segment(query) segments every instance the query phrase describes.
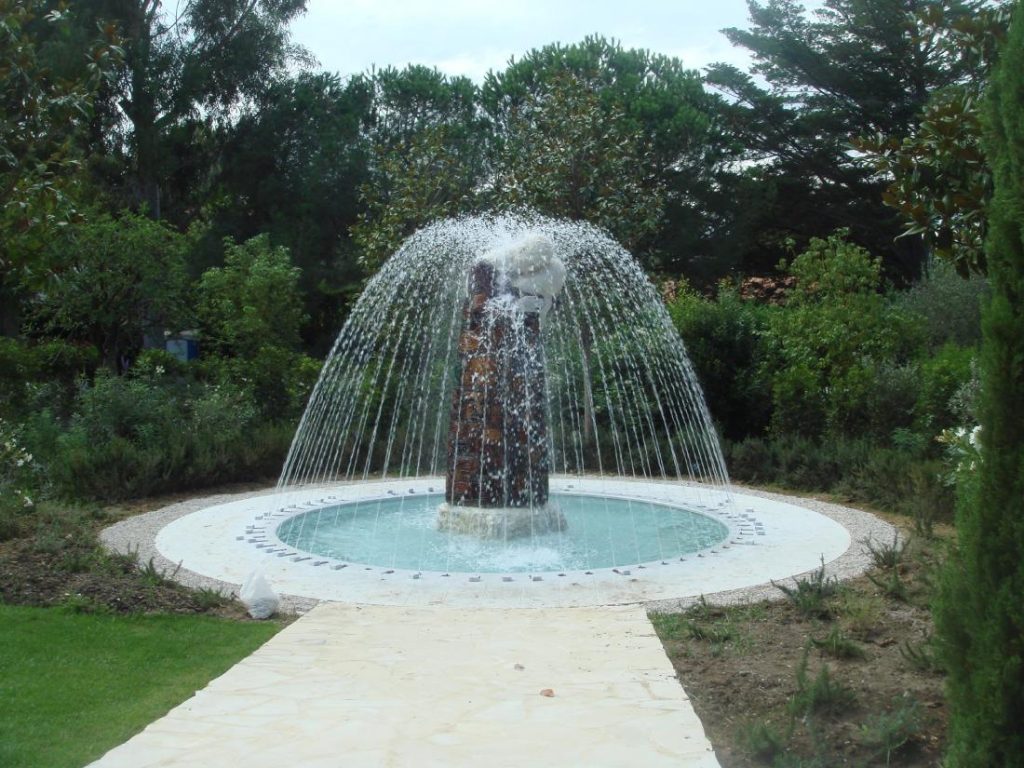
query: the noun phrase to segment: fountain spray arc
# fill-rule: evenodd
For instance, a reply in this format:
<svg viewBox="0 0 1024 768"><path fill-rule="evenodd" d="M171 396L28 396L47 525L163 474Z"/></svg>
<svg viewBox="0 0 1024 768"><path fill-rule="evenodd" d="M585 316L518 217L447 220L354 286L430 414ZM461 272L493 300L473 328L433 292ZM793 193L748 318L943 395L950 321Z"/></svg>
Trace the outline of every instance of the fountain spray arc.
<svg viewBox="0 0 1024 768"><path fill-rule="evenodd" d="M383 265L355 304L328 358L297 431L278 484L282 493L359 481L373 500L298 517L288 526L287 541L299 542L328 530L337 539L330 550L347 560L436 571L525 570L560 571L661 560L690 551L689 523L678 517L676 508L631 503L632 481L666 481L665 492L674 498L682 488L708 510L729 497L728 477L706 405L682 344L655 289L632 256L600 230L584 223L554 220L532 214L471 217L439 222L416 233Z"/></svg>
<svg viewBox="0 0 1024 768"><path fill-rule="evenodd" d="M546 394L541 323L564 284L566 271L550 239L534 233L486 254L470 268L459 343L461 373L453 394L450 420L445 498L438 515L438 528L489 538L511 538L565 530L565 517L549 501L550 462L545 402Z"/></svg>

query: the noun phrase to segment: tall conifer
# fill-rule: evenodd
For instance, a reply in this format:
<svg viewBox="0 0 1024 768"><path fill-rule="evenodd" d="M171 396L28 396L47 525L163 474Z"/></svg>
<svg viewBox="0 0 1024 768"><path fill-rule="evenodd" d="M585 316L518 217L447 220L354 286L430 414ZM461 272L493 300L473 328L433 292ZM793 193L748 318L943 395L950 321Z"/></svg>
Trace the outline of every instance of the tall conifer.
<svg viewBox="0 0 1024 768"><path fill-rule="evenodd" d="M947 570L936 614L949 668L948 686L951 708L949 765L958 768L1024 766L1024 2L1018 1L1009 35L988 92L986 152L994 173L994 196L990 211L990 229L987 250L993 297L985 312L982 361L981 458L973 480L964 485L957 512L958 552Z"/></svg>

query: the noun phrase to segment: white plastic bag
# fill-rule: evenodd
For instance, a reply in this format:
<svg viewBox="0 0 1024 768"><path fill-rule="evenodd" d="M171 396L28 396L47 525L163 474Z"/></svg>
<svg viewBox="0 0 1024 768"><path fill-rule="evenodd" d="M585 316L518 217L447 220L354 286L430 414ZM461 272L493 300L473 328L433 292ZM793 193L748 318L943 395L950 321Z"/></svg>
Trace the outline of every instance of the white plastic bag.
<svg viewBox="0 0 1024 768"><path fill-rule="evenodd" d="M255 619L267 619L277 611L280 602L278 597L270 587L260 570L253 570L240 589L239 596L240 600L246 608L250 616Z"/></svg>

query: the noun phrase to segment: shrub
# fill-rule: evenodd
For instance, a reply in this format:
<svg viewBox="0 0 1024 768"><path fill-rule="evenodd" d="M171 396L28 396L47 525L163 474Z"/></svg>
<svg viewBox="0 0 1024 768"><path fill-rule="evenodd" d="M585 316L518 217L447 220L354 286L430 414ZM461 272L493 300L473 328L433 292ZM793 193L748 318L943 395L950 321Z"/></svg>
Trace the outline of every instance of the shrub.
<svg viewBox="0 0 1024 768"><path fill-rule="evenodd" d="M783 753L787 739L774 727L769 723L761 721L748 723L741 727L738 737L738 741L745 752L755 759L766 764L770 764L779 755Z"/></svg>
<svg viewBox="0 0 1024 768"><path fill-rule="evenodd" d="M13 419L26 416L36 402L43 402L62 413L66 411L74 395L75 382L81 374L94 371L98 361L98 354L95 348L87 344L73 344L58 340L48 340L37 343L30 343L22 340L0 337L0 416Z"/></svg>
<svg viewBox="0 0 1024 768"><path fill-rule="evenodd" d="M786 305L769 315L770 351L762 374L771 378L773 405L771 428L775 434L797 434L812 437L861 434L868 425L866 405L875 390L877 368L885 362L902 363L918 343L912 317L902 312L879 292L882 286L879 260L860 247L845 241L845 232L839 232L826 239L813 238L806 250L785 266L797 282Z"/></svg>
<svg viewBox="0 0 1024 768"><path fill-rule="evenodd" d="M258 408L260 416L265 420L274 421L283 419L297 421L304 409L321 369L321 362L299 353L279 347L262 347L254 358L222 357L207 357L200 362L200 369L204 378L219 386L247 392Z"/></svg>
<svg viewBox="0 0 1024 768"><path fill-rule="evenodd" d="M854 636L863 639L870 636L875 630L883 618L884 604L877 596L851 590L842 592L838 601L838 611L840 624Z"/></svg>
<svg viewBox="0 0 1024 768"><path fill-rule="evenodd" d="M918 430L933 437L945 429L955 426L960 422L953 403L954 396L968 386L972 378L972 365L975 358L975 350L948 344L938 350L930 357L921 362L917 397L914 407L915 424Z"/></svg>
<svg viewBox="0 0 1024 768"><path fill-rule="evenodd" d="M44 411L29 422L26 435L45 465L45 474L59 495L69 498L115 500L275 473L280 469L294 428L292 424L260 421L251 395L245 389L206 384L164 374L117 377L101 373L91 386L84 384L75 403L74 414L65 430L52 414Z"/></svg>
<svg viewBox="0 0 1024 768"><path fill-rule="evenodd" d="M919 733L921 728L921 715L920 706L916 700L909 698L896 701L891 708L870 718L861 728L862 737L864 744L874 749L876 758L885 760L885 765L889 767L893 755Z"/></svg>
<svg viewBox="0 0 1024 768"><path fill-rule="evenodd" d="M51 243L52 261L57 265L44 290L35 294L29 322L37 332L64 339L89 343L97 349L105 365L112 371L124 370L124 360L137 352L144 333L154 327L181 327L187 320L185 254L186 238L163 224L140 215L125 213L116 219L108 215L97 215L88 222L70 227Z"/></svg>
<svg viewBox="0 0 1024 768"><path fill-rule="evenodd" d="M765 353L764 335L767 325L768 308L749 300L744 300L733 287L723 283L714 302L685 287L680 289L676 298L668 308L674 324L685 344L691 361L705 394L710 412L728 439L741 439L747 435L760 433L768 424L771 406L771 394L767 381L759 373Z"/></svg>
<svg viewBox="0 0 1024 768"><path fill-rule="evenodd" d="M0 418L0 542L12 538L20 533L24 520L34 507L35 465L33 456L22 443L21 430Z"/></svg>
<svg viewBox="0 0 1024 768"><path fill-rule="evenodd" d="M913 425L920 386L921 375L920 366L915 363L900 363L884 360L874 366L872 372L873 382L865 393L861 406L863 427L857 432L858 436L871 439L881 444L888 442L896 430L907 429Z"/></svg>
<svg viewBox="0 0 1024 768"><path fill-rule="evenodd" d="M927 273L918 283L908 290L893 297L894 304L902 311L920 318L920 326L928 349L935 350L947 345L970 347L977 345L981 339L981 308L989 292L988 280L982 276L973 275L966 279L957 274L952 265L940 260L934 260L928 264Z"/></svg>
<svg viewBox="0 0 1024 768"><path fill-rule="evenodd" d="M880 569L896 569L901 566L907 547L907 540L901 540L898 533L894 533L891 544L877 543L871 538L864 539L863 543L870 554L874 567Z"/></svg>
<svg viewBox="0 0 1024 768"><path fill-rule="evenodd" d="M834 625L827 636L821 639L811 638L811 644L824 653L835 658L846 659L854 658L863 659L866 655L864 649L844 633L838 625Z"/></svg>
<svg viewBox="0 0 1024 768"><path fill-rule="evenodd" d="M198 312L204 344L217 353L255 360L267 346L293 350L299 346L299 330L304 321L303 304L298 285L300 270L292 265L288 249L283 247L272 247L267 235L260 235L238 245L229 238L224 241L225 262L223 267L209 269L203 274L198 287Z"/></svg>

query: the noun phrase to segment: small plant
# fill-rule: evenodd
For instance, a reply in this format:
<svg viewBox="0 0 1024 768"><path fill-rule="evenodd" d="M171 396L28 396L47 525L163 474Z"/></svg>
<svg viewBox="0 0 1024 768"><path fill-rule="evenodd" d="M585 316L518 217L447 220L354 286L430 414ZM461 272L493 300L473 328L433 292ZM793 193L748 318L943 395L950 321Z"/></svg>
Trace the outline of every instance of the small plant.
<svg viewBox="0 0 1024 768"><path fill-rule="evenodd" d="M740 729L738 736L738 740L743 750L755 759L766 764L772 764L778 755L782 753L785 747L786 738L768 722L761 721L744 724Z"/></svg>
<svg viewBox="0 0 1024 768"><path fill-rule="evenodd" d="M786 705L792 717L805 717L812 714L836 712L852 704L855 699L854 693L850 688L832 678L828 665L823 665L812 682L808 677L808 667L809 649L805 649L797 669L797 690Z"/></svg>
<svg viewBox="0 0 1024 768"><path fill-rule="evenodd" d="M146 564L138 568L143 581L150 586L156 587L163 586L177 586L174 577L182 567L180 562L169 575L163 570L157 567L152 556Z"/></svg>
<svg viewBox="0 0 1024 768"><path fill-rule="evenodd" d="M935 649L930 635L924 641L917 643L907 640L900 644L899 650L902 657L913 667L919 671L937 673L941 673L945 671L941 661Z"/></svg>
<svg viewBox="0 0 1024 768"><path fill-rule="evenodd" d="M65 571L72 573L82 573L88 571L95 561L95 552L78 547L70 547L63 554L60 560L60 568Z"/></svg>
<svg viewBox="0 0 1024 768"><path fill-rule="evenodd" d="M894 532L892 544L876 543L870 538L863 540L864 545L871 555L873 564L876 568L886 570L900 568L907 545L907 541L900 539L898 532Z"/></svg>
<svg viewBox="0 0 1024 768"><path fill-rule="evenodd" d="M906 583L902 579L898 569L893 569L886 572L881 578L877 577L870 573L866 574L867 578L877 587L881 590L884 595L901 602L906 602L909 596Z"/></svg>
<svg viewBox="0 0 1024 768"><path fill-rule="evenodd" d="M841 624L847 632L860 639L865 639L873 633L883 619L884 605L883 601L877 596L856 591L847 590L840 597L838 608Z"/></svg>
<svg viewBox="0 0 1024 768"><path fill-rule="evenodd" d="M696 603L686 610L686 614L697 619L712 619L714 608L708 603L704 594L701 594Z"/></svg>
<svg viewBox="0 0 1024 768"><path fill-rule="evenodd" d="M811 644L826 654L835 658L844 659L864 659L866 654L863 648L844 633L839 626L834 625L828 635L822 639L811 639Z"/></svg>
<svg viewBox="0 0 1024 768"><path fill-rule="evenodd" d="M76 592L65 595L60 604L63 609L71 613L78 614L94 614L101 615L111 613L110 608L105 604L91 597Z"/></svg>
<svg viewBox="0 0 1024 768"><path fill-rule="evenodd" d="M709 624L705 624L687 620L683 623L683 630L691 639L716 643L724 643L734 638L734 631L732 627L724 622L716 622Z"/></svg>
<svg viewBox="0 0 1024 768"><path fill-rule="evenodd" d="M19 427L12 425L0 417L0 541L16 538L23 533L23 517L32 512L35 506L33 486L37 469L33 457L21 444L21 431Z"/></svg>
<svg viewBox="0 0 1024 768"><path fill-rule="evenodd" d="M875 750L874 756L878 759L884 758L886 766L890 766L893 755L919 732L921 728L920 706L917 701L911 698L896 702L894 707L871 718L860 728L864 744Z"/></svg>
<svg viewBox="0 0 1024 768"><path fill-rule="evenodd" d="M107 551L101 548L96 552L94 563L99 571L114 575L125 575L133 572L138 564L137 550L130 550L125 553Z"/></svg>
<svg viewBox="0 0 1024 768"><path fill-rule="evenodd" d="M222 606L228 603L231 598L217 589L209 588L200 588L194 591L194 597L197 607L201 610L205 611Z"/></svg>
<svg viewBox="0 0 1024 768"><path fill-rule="evenodd" d="M838 580L834 577L826 577L824 560L822 555L820 568L815 571L807 579L794 579L795 587L789 587L771 582L775 587L784 593L803 615L811 617L825 617L829 615L829 609L826 603L827 599L835 595L839 588Z"/></svg>

